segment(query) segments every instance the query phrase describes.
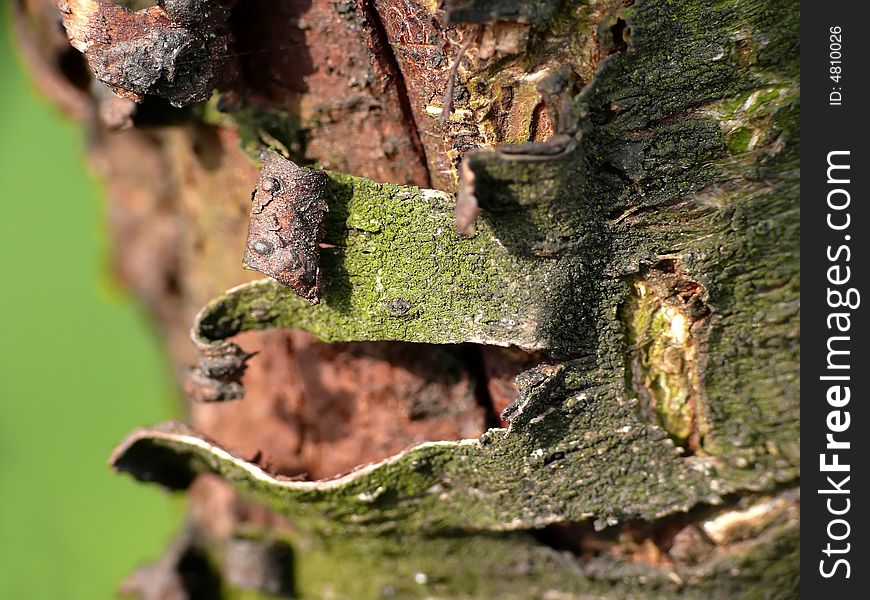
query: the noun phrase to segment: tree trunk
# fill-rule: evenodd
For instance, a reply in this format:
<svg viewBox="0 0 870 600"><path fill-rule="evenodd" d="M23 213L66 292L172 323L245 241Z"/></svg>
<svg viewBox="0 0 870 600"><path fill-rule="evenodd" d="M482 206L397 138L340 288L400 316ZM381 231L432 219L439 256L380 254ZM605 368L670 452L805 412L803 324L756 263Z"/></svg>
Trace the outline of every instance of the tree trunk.
<svg viewBox="0 0 870 600"><path fill-rule="evenodd" d="M684 1L280 0L138 2L17 0L17 34L38 84L91 132L90 162L107 184L117 274L142 299L162 332L190 403L185 420L136 430L112 454L114 468L174 490L189 490L189 523L164 558L123 585L139 597L484 598L788 598L797 596L799 478L799 131L798 3L767 0ZM253 187L256 220L259 194L287 184L257 173L264 159L284 165L282 156L326 171L317 306L285 285L242 270Z"/></svg>

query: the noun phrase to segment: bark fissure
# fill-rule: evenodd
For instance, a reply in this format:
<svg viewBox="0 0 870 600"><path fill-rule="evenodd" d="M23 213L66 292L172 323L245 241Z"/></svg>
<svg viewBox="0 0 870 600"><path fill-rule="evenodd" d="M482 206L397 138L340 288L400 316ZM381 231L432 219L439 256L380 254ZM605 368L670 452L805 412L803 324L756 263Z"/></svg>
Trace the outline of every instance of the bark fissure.
<svg viewBox="0 0 870 600"><path fill-rule="evenodd" d="M388 73L395 80L404 123L414 146L415 151L426 174L426 180L421 184L425 187L432 187L432 180L426 153L426 148L422 141L412 106L405 79L389 40L385 26L373 0L359 0L365 14L372 25L377 41L376 51L373 55L375 60L383 60L387 66Z"/></svg>
<svg viewBox="0 0 870 600"><path fill-rule="evenodd" d="M466 363L475 380L475 397L478 404L484 411L485 417L485 425L489 428L497 428L502 424L492 396L489 389L489 376L485 365L482 347L474 344L467 344L463 346L465 350Z"/></svg>

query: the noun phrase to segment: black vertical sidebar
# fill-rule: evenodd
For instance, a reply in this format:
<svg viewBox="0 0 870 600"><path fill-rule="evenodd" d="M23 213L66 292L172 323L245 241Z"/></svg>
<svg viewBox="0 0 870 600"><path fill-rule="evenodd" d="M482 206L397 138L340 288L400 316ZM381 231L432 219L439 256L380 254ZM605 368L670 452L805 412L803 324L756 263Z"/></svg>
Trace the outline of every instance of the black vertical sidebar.
<svg viewBox="0 0 870 600"><path fill-rule="evenodd" d="M856 599L870 597L870 564L867 491L870 487L870 471L867 467L870 448L870 415L867 390L870 379L868 312L870 308L870 288L867 284L870 237L868 138L870 107L867 82L870 58L870 33L863 24L862 4L856 1L815 1L801 3L801 366L801 423L802 437L801 472L801 596L807 598Z"/></svg>

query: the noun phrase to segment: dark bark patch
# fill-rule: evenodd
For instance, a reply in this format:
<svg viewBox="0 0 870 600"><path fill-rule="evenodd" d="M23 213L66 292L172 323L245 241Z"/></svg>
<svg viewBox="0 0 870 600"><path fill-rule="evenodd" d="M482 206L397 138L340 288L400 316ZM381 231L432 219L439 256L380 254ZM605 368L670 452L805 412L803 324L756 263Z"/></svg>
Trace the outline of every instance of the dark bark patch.
<svg viewBox="0 0 870 600"><path fill-rule="evenodd" d="M607 51L608 55L626 51L628 47L628 41L630 38L630 29L623 18L618 18L614 24L609 27L610 38L606 44L608 46Z"/></svg>
<svg viewBox="0 0 870 600"><path fill-rule="evenodd" d="M571 553L585 563L606 557L612 560L643 564L678 572L697 567L703 568L704 563L714 561L728 551L729 547L736 544L748 545L759 541L769 531L797 519L800 505L799 489L791 488L770 496L752 495L745 496L731 495L720 506L700 505L691 510L651 520L634 519L614 525L584 521L575 522L563 521L536 530L532 533L538 541L557 550Z"/></svg>
<svg viewBox="0 0 870 600"><path fill-rule="evenodd" d="M539 23L549 18L562 3L561 0L540 0L532 3L525 0L442 0L446 16L446 23L482 23L505 22Z"/></svg>
<svg viewBox="0 0 870 600"><path fill-rule="evenodd" d="M227 25L231 7L237 0L223 0L208 3L192 0L165 0L157 5L134 11L106 0L60 0L58 4L69 39L73 47L84 53L95 76L120 96L138 102L148 95L160 96L179 107L207 99L215 88L234 78L233 40Z"/></svg>
<svg viewBox="0 0 870 600"><path fill-rule="evenodd" d="M81 90L88 90L92 79L87 63L82 54L71 48L57 55L57 65L59 70L63 75L72 85Z"/></svg>
<svg viewBox="0 0 870 600"><path fill-rule="evenodd" d="M244 393L241 383L242 376L247 368L247 362L255 354L246 352L233 343L223 345L197 349L198 361L197 365L188 369L187 374L183 383L185 392L193 400L201 402L219 402L238 399L242 397Z"/></svg>
<svg viewBox="0 0 870 600"><path fill-rule="evenodd" d="M141 600L165 600L169 599L210 600L221 597L221 578L211 561L200 535L191 526L187 526L172 544L159 561L139 569L123 582L119 591L123 596L135 596Z"/></svg>

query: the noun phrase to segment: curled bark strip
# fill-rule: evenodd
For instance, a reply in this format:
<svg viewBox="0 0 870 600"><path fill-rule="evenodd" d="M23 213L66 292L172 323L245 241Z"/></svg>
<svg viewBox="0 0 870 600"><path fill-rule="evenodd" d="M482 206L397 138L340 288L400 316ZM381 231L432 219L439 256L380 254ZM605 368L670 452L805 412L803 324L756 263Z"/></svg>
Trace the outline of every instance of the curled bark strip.
<svg viewBox="0 0 870 600"><path fill-rule="evenodd" d="M332 173L325 194L331 205L325 216L324 246L321 250L322 302L315 307L292 290L273 281L263 280L241 285L214 299L200 311L193 325L192 338L201 355L222 354L232 336L244 331L268 328L303 328L328 341L387 340L438 343L471 342L498 345L512 345L531 350L574 351L571 331L562 330L559 336L550 335L559 325L544 317L561 313L556 304L573 304L575 297L561 293L563 280L576 272L579 257L567 255L542 261L505 245L488 223L482 223L473 238L463 237L454 230L453 199L446 193L384 184ZM260 186L276 187L274 182L262 180ZM255 196L255 212L261 203ZM528 206L526 216L537 209Z"/></svg>
<svg viewBox="0 0 870 600"><path fill-rule="evenodd" d="M561 134L542 142L530 142L522 144L508 144L498 147L495 152L484 150L472 150L465 155L459 169L459 187L455 210L456 226L458 231L465 235L472 235L475 230L475 222L480 215L480 206L476 193L477 179L476 171L485 171L487 162L495 160L510 161L544 161L556 158L561 155L572 159L580 156L578 137ZM552 199L543 198L540 207L550 206Z"/></svg>
<svg viewBox="0 0 870 600"><path fill-rule="evenodd" d="M577 137L557 136L550 142L505 148L503 152L484 151L468 153L467 166L477 182L473 194L487 211L472 238L456 232L453 198L442 192L376 183L365 179L330 173L328 185L315 196L329 197L330 209L324 216L324 243L318 273L323 283L322 301L316 308L285 287L269 281L250 282L230 290L203 307L193 323L192 338L201 356L223 351L233 336L245 331L269 328L302 328L327 341L363 341L386 340L437 343L471 342L549 351L557 355L582 354L594 341L589 330L564 327L565 311L581 314L595 310L597 294L591 274L611 257L597 241L607 223L584 203L585 160ZM275 177L267 164L255 194L253 214L262 230L261 215L284 202L277 202L271 190L291 186L287 177ZM194 381L195 398L236 398L235 389ZM277 245L256 232L247 244ZM586 295L581 302L578 289Z"/></svg>
<svg viewBox="0 0 870 600"><path fill-rule="evenodd" d="M394 529L411 532L464 528L507 530L542 526L556 521L594 519L611 524L634 518L651 519L691 508L699 503L718 504L723 493L769 487L775 482L748 478L745 473L729 471L710 458L690 457L679 459L680 451L660 428L643 420L631 403L621 399L614 385L589 385L596 377L589 369L592 359L535 369L517 379L522 394L513 409L511 429L491 429L480 438L448 442L427 442L339 477L317 481L298 481L272 475L256 464L240 458L180 423L172 422L134 432L114 452L110 462L115 469L171 489L184 489L201 473L218 474L238 490L283 513L301 525L318 529L374 532Z"/></svg>
<svg viewBox="0 0 870 600"><path fill-rule="evenodd" d="M183 106L209 98L214 88L233 78L232 38L227 22L231 8L237 0L221 0L214 2L200 2L192 0L166 0L159 5L136 11L130 11L107 0L57 0L70 43L85 55L96 77L119 95L130 100L141 101L145 95L155 95L166 99L176 106Z"/></svg>
<svg viewBox="0 0 870 600"><path fill-rule="evenodd" d="M466 236L474 230L475 223L487 222L501 242L515 254L550 257L575 255L582 263L594 262L591 254L601 252L584 239L592 231L605 232L595 204L585 201L590 174L587 169L581 134L572 135L560 134L546 141L501 146L494 150L472 150L464 155L460 170L460 185L455 212L456 228Z"/></svg>

